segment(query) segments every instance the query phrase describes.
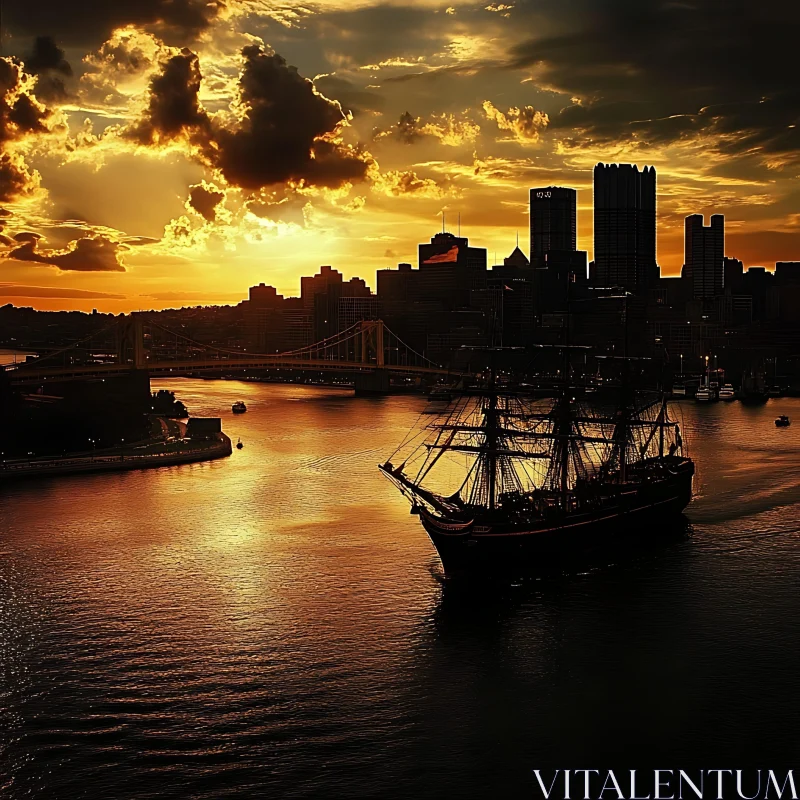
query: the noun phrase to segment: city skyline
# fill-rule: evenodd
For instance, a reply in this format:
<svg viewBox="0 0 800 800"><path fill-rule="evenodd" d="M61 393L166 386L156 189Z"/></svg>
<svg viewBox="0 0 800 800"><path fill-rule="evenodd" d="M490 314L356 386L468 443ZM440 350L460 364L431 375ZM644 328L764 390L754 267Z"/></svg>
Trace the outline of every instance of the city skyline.
<svg viewBox="0 0 800 800"><path fill-rule="evenodd" d="M500 261L528 229L528 192L532 187L561 186L577 190L577 248L594 257L592 170L597 162L649 165L658 171L658 263L664 275L679 275L684 254L684 218L690 214L725 215L727 252L747 267L797 259L800 246L796 177L799 151L788 44L799 30L796 16L778 3L719 16L711 5L639 4L635 19L623 7L566 14L555 4L439 3L416 1L373 7L327 0L312 7L276 7L246 2L117 4L96 14L47 1L34 19L19 0L4 6L1 204L3 215L1 303L111 311L237 301L246 287L264 281L292 294L301 276L327 263L374 286L376 271L415 260L416 246L436 232L443 209L452 225L460 213L463 234ZM753 67L725 57L755 33L773 36Z"/></svg>

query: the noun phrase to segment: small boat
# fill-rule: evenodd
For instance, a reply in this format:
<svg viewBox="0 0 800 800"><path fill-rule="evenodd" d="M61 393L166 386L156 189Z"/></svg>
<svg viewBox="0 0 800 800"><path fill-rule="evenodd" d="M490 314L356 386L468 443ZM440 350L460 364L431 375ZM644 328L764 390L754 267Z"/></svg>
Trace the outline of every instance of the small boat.
<svg viewBox="0 0 800 800"><path fill-rule="evenodd" d="M700 402L708 402L714 399L714 396L711 389L706 386L701 386L697 391L695 395L695 399Z"/></svg>
<svg viewBox="0 0 800 800"><path fill-rule="evenodd" d="M430 402L444 402L449 403L452 399L452 393L446 386L435 386L430 391L428 396Z"/></svg>
<svg viewBox="0 0 800 800"><path fill-rule="evenodd" d="M236 448L241 450L243 448L243 444L240 438L239 438L236 445Z"/></svg>
<svg viewBox="0 0 800 800"><path fill-rule="evenodd" d="M686 397L686 388L685 384L681 383L673 384L672 391L672 395L675 397Z"/></svg>
<svg viewBox="0 0 800 800"><path fill-rule="evenodd" d="M247 410L245 403L241 401L236 401L232 406L232 413L237 414L245 413Z"/></svg>
<svg viewBox="0 0 800 800"><path fill-rule="evenodd" d="M776 427L788 427L791 423L790 418L786 415L779 415L775 420Z"/></svg>
<svg viewBox="0 0 800 800"><path fill-rule="evenodd" d="M725 401L731 401L735 399L735 391L731 383L727 383L722 386L719 392L719 399Z"/></svg>

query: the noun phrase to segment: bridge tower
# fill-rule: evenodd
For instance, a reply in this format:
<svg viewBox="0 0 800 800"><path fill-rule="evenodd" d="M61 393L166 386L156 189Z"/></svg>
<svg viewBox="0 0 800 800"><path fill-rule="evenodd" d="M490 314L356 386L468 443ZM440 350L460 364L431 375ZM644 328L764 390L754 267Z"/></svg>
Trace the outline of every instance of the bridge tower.
<svg viewBox="0 0 800 800"><path fill-rule="evenodd" d="M361 335L361 362L366 364L372 362L379 368L383 368L385 364L384 325L383 320L362 320L360 323Z"/></svg>
<svg viewBox="0 0 800 800"><path fill-rule="evenodd" d="M374 366L374 369L368 372L358 372L355 377L355 395L380 395L389 393L390 385L389 371L385 365L384 324L382 320L364 320L360 322L361 336L361 362L365 365Z"/></svg>
<svg viewBox="0 0 800 800"><path fill-rule="evenodd" d="M130 364L137 369L146 369L146 352L144 344L144 321L141 315L133 313L121 318L118 324L116 337L117 351L117 361L121 364Z"/></svg>

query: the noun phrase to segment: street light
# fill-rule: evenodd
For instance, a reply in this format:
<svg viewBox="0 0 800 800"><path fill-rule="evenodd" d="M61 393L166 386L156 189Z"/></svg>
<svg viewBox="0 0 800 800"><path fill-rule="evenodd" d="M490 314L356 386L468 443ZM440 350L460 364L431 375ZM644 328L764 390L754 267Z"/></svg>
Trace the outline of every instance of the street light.
<svg viewBox="0 0 800 800"><path fill-rule="evenodd" d="M682 377L683 375L683 359L684 357L682 353L680 355L680 373Z"/></svg>

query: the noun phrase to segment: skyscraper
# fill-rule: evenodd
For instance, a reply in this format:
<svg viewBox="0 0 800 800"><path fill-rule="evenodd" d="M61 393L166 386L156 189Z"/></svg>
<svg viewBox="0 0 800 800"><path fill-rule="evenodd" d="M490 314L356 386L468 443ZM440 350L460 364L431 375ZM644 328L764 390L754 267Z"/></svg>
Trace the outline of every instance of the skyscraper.
<svg viewBox="0 0 800 800"><path fill-rule="evenodd" d="M656 253L656 172L654 167L645 167L641 173L637 166L629 164L600 164L594 168L594 254L598 284L605 286L617 286L637 294L652 284L657 276Z"/></svg>
<svg viewBox="0 0 800 800"><path fill-rule="evenodd" d="M421 290L426 299L442 301L443 307L449 309L468 306L471 289L486 288L487 252L485 248L470 247L467 237L457 237L445 231L434 235L429 243L418 245Z"/></svg>
<svg viewBox="0 0 800 800"><path fill-rule="evenodd" d="M530 259L543 258L548 251L576 251L576 210L577 204L576 189L550 186L530 189Z"/></svg>
<svg viewBox="0 0 800 800"><path fill-rule="evenodd" d="M692 294L695 299L708 299L722 294L724 282L724 215L716 214L711 216L709 228L704 226L704 217L696 213L685 218L685 272L692 288Z"/></svg>

